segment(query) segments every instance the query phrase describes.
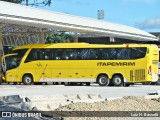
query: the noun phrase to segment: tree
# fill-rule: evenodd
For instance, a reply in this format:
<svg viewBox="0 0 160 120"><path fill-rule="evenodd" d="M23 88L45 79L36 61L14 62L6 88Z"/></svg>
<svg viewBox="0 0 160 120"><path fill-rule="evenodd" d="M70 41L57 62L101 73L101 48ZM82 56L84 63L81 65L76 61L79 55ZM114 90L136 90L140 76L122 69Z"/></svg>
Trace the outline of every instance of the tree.
<svg viewBox="0 0 160 120"><path fill-rule="evenodd" d="M48 33L48 37L46 39L46 44L51 43L66 43L73 42L74 38L72 35L62 32L62 33L51 31L52 32Z"/></svg>
<svg viewBox="0 0 160 120"><path fill-rule="evenodd" d="M51 0L1 0L3 1L15 3L20 4L25 4L26 6L30 5L28 6L37 6L35 7L41 6L39 7L48 6L46 5L50 6L51 4ZM38 3L38 1L39 1L39 2Z"/></svg>

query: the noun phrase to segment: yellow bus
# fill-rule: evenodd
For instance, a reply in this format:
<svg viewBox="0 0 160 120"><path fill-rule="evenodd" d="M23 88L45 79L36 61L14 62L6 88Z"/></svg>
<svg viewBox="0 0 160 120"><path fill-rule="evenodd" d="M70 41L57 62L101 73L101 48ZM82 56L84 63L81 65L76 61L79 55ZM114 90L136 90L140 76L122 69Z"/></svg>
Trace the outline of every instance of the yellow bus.
<svg viewBox="0 0 160 120"><path fill-rule="evenodd" d="M71 83L86 83L88 86L91 83L97 83L101 86L106 86L110 85L117 86L128 86L133 83L154 82L158 81L158 66L159 54L157 45L143 44L130 44L108 45L91 44L83 43L59 43L57 44L31 44L18 47L14 49L12 54L9 54L3 57L2 61L3 63L3 72L2 79L6 82L21 82L27 85L34 84L42 82L48 82Z"/></svg>

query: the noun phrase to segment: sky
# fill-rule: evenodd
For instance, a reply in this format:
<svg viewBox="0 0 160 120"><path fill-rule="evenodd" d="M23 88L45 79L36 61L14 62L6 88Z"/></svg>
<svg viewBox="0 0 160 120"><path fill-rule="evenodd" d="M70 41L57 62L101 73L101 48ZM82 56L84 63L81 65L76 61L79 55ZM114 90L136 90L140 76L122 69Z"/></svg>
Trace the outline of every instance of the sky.
<svg viewBox="0 0 160 120"><path fill-rule="evenodd" d="M160 0L52 0L52 3L50 7L43 7L40 9L45 9L53 11L60 12L73 15L91 18L97 19L97 11L100 10L104 10L105 15L104 17L104 21L106 21L121 24L138 28L139 29L149 32L160 32Z"/></svg>

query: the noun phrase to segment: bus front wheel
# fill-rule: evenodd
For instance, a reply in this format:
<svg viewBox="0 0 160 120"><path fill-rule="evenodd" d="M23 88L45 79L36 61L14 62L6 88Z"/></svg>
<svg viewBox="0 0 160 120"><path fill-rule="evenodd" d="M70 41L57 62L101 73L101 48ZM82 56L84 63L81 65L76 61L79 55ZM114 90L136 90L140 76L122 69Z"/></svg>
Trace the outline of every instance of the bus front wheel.
<svg viewBox="0 0 160 120"><path fill-rule="evenodd" d="M115 86L122 86L123 84L123 77L119 75L115 75L112 79L112 84Z"/></svg>
<svg viewBox="0 0 160 120"><path fill-rule="evenodd" d="M109 77L108 79L107 75L100 75L97 80L97 81L100 86L108 86L110 82Z"/></svg>
<svg viewBox="0 0 160 120"><path fill-rule="evenodd" d="M33 77L30 75L24 75L23 77L23 81L24 85L29 85L33 84Z"/></svg>

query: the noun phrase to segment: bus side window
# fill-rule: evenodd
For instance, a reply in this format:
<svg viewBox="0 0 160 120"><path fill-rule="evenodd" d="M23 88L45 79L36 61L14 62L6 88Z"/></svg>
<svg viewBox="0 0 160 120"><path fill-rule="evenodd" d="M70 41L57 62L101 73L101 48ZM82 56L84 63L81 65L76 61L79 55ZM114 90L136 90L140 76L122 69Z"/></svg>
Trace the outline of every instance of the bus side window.
<svg viewBox="0 0 160 120"><path fill-rule="evenodd" d="M72 52L70 52L70 59L73 60L77 60L77 55L78 57L76 50L77 49L72 49Z"/></svg>
<svg viewBox="0 0 160 120"><path fill-rule="evenodd" d="M115 48L110 48L110 50L109 54L110 52L109 59L114 60L118 59L117 58L117 49Z"/></svg>
<svg viewBox="0 0 160 120"><path fill-rule="evenodd" d="M37 51L37 60L43 60L44 58L43 59L44 51L43 49L37 49L36 53Z"/></svg>
<svg viewBox="0 0 160 120"><path fill-rule="evenodd" d="M28 62L32 61L37 60L37 50L36 49L32 49L28 55L25 61L25 63Z"/></svg>
<svg viewBox="0 0 160 120"><path fill-rule="evenodd" d="M64 60L75 60L77 58L77 54L75 53L75 49L66 49L64 52L63 56Z"/></svg>
<svg viewBox="0 0 160 120"><path fill-rule="evenodd" d="M117 51L117 59L123 60L128 59L130 59L130 53L129 55L130 51L130 48L118 48Z"/></svg>
<svg viewBox="0 0 160 120"><path fill-rule="evenodd" d="M87 60L89 57L89 49L82 49L81 53L80 54L80 55L82 59L83 60Z"/></svg>
<svg viewBox="0 0 160 120"><path fill-rule="evenodd" d="M54 49L51 49L51 58L52 60L56 60L56 51L58 50Z"/></svg>
<svg viewBox="0 0 160 120"><path fill-rule="evenodd" d="M69 60L70 59L69 56L70 50L68 49L63 49L63 53L62 58L64 60Z"/></svg>
<svg viewBox="0 0 160 120"><path fill-rule="evenodd" d="M103 51L104 53L104 49L100 48L99 50L98 48L98 59L101 60L105 57L102 56L104 55Z"/></svg>
<svg viewBox="0 0 160 120"><path fill-rule="evenodd" d="M55 60L63 60L63 50L61 49L57 49L55 52Z"/></svg>
<svg viewBox="0 0 160 120"><path fill-rule="evenodd" d="M43 55L43 59L46 60L51 60L52 58L52 53L51 49L44 49Z"/></svg>
<svg viewBox="0 0 160 120"><path fill-rule="evenodd" d="M105 49L103 49L103 60L109 60L110 58L110 47L109 49L107 48Z"/></svg>
<svg viewBox="0 0 160 120"><path fill-rule="evenodd" d="M131 59L137 59L144 58L146 54L147 48L132 48L131 54L131 56L132 54Z"/></svg>
<svg viewBox="0 0 160 120"><path fill-rule="evenodd" d="M88 56L90 60L96 60L98 58L97 51L98 53L97 49L89 49L89 56Z"/></svg>
<svg viewBox="0 0 160 120"><path fill-rule="evenodd" d="M103 60L108 60L109 58L109 49L105 48L99 48L101 49L96 49L97 53L96 55L96 59Z"/></svg>
<svg viewBox="0 0 160 120"><path fill-rule="evenodd" d="M69 60L70 59L69 56L69 52L71 52L67 49L63 50L63 52L62 59L65 60Z"/></svg>
<svg viewBox="0 0 160 120"><path fill-rule="evenodd" d="M82 56L81 55L82 49L75 49L75 53L77 54L76 59L78 60L82 60Z"/></svg>

